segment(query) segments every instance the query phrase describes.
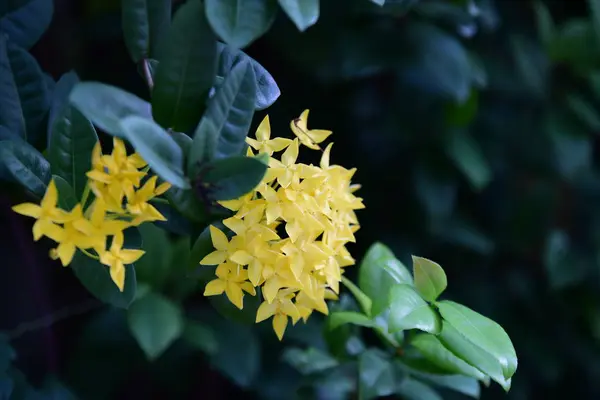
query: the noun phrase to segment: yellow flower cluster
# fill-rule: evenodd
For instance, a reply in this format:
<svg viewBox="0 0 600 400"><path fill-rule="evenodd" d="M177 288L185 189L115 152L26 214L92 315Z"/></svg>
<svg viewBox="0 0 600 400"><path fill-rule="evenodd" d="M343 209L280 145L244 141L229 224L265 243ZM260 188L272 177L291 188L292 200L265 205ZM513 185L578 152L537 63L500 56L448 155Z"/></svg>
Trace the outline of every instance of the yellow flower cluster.
<svg viewBox="0 0 600 400"><path fill-rule="evenodd" d="M355 240L354 234L359 227L354 210L364 208L363 201L352 193L360 187L349 182L356 170L330 164L331 143L323 150L319 166L297 163L300 144L315 150L321 150L319 144L333 133L325 130L311 130L307 129L308 109L289 124L296 139L270 138L270 125L268 115L261 123L256 132L256 139L247 138L249 156L254 155L252 149L270 156L267 174L259 186L252 192L236 200L221 202L223 206L235 212L234 216L223 221L224 225L234 233L230 241L216 226L210 226L211 239L215 250L200 261L201 265L217 265L216 278L206 285L204 296L225 294L234 305L242 309L244 292L254 296L257 287L261 287L264 300L257 312L256 323L272 317L273 330L281 341L290 317L293 325L301 319L305 322L314 310L328 314L326 299L336 299L344 267L356 263L344 245ZM279 160L273 157L273 153L284 151Z"/></svg>
<svg viewBox="0 0 600 400"><path fill-rule="evenodd" d="M52 259L59 259L64 267L70 264L77 249L88 256L97 259L103 264L109 266L110 276L120 291L124 291L125 265L135 262L145 253L141 250L123 249L125 229L145 222L166 219L148 202L153 198L162 194L170 188L170 184L163 183L156 187L157 177L153 176L146 180L142 187L142 179L148 175L147 163L136 153L128 156L123 141L115 137L112 155L103 155L99 142L94 148L92 155L92 169L87 173L88 181L81 200L69 212L57 207L59 195L54 179L50 182L40 205L29 203L18 204L12 208L16 212L36 219L33 229L33 236L36 241L45 235L59 244L49 252ZM91 190L95 196L90 205L85 207ZM108 236L113 238L110 248L106 248Z"/></svg>

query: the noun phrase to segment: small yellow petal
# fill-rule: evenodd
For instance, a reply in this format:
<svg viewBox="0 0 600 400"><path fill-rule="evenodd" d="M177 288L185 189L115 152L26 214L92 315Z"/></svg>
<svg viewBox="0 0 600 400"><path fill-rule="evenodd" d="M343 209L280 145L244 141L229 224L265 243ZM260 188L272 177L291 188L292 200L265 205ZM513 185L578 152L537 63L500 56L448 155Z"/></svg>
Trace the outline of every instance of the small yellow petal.
<svg viewBox="0 0 600 400"><path fill-rule="evenodd" d="M257 140L263 142L269 140L271 131L270 124L269 116L267 115L266 115L259 125L256 131L256 135Z"/></svg>
<svg viewBox="0 0 600 400"><path fill-rule="evenodd" d="M225 292L227 296L231 303L241 310L243 307L243 293L241 288L236 284L232 282L227 282L226 289L225 287Z"/></svg>
<svg viewBox="0 0 600 400"><path fill-rule="evenodd" d="M204 295L205 296L209 296L218 295L222 294L225 290L226 286L226 281L219 279L215 279L207 283L205 288Z"/></svg>
<svg viewBox="0 0 600 400"><path fill-rule="evenodd" d="M251 263L254 258L252 255L247 252L242 250L239 250L235 252L230 256L230 260L235 263L242 265L247 265Z"/></svg>
<svg viewBox="0 0 600 400"><path fill-rule="evenodd" d="M12 210L17 213L23 215L35 218L39 218L42 210L40 206L36 204L32 203L21 203L23 204L16 205L12 207Z"/></svg>
<svg viewBox="0 0 600 400"><path fill-rule="evenodd" d="M227 254L225 251L221 251L217 250L217 251L212 252L205 256L199 263L199 264L204 265L218 265L224 262L225 262L226 258L227 258Z"/></svg>
<svg viewBox="0 0 600 400"><path fill-rule="evenodd" d="M257 311L256 318L255 322L258 323L263 321L271 317L276 313L277 307L275 303L271 303L271 304L265 301L263 302L262 302Z"/></svg>
<svg viewBox="0 0 600 400"><path fill-rule="evenodd" d="M119 254L120 258L124 264L131 264L135 262L142 257L145 253L146 252L142 250L132 249L124 249L119 252Z"/></svg>
<svg viewBox="0 0 600 400"><path fill-rule="evenodd" d="M227 250L228 244L229 242L226 235L219 229L212 225L210 225L209 230L210 230L211 238L213 245L213 246L216 250L220 250L222 251Z"/></svg>
<svg viewBox="0 0 600 400"><path fill-rule="evenodd" d="M111 278L120 291L122 292L124 291L125 273L125 268L122 262L116 262L115 264L111 265L109 269Z"/></svg>
<svg viewBox="0 0 600 400"><path fill-rule="evenodd" d="M76 250L74 243L65 242L61 242L57 248L57 254L63 266L69 265L73 258Z"/></svg>
<svg viewBox="0 0 600 400"><path fill-rule="evenodd" d="M273 318L273 328L276 334L280 341L281 341L285 332L288 322L288 317L282 314L276 314Z"/></svg>

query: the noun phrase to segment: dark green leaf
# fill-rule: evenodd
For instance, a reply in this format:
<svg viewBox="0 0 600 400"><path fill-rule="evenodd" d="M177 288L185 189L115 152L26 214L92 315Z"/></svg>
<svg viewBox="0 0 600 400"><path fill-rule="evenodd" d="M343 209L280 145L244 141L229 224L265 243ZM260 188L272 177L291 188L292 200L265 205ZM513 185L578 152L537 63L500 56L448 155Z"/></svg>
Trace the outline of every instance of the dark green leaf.
<svg viewBox="0 0 600 400"><path fill-rule="evenodd" d="M197 271L194 275L204 282L214 279L214 274L215 268L201 265L199 263L203 258L214 250L211 239L209 227L207 227L197 238L192 246L189 261L190 262L189 267L190 271Z"/></svg>
<svg viewBox="0 0 600 400"><path fill-rule="evenodd" d="M159 40L168 28L171 20L171 0L123 0L121 5L122 13L122 24L125 42L131 56L134 62L138 62L143 59L154 55L154 49Z"/></svg>
<svg viewBox="0 0 600 400"><path fill-rule="evenodd" d="M236 199L246 194L255 188L262 180L268 168L266 164L257 157L248 157L240 156L238 157L231 157L214 161L206 165L206 174L204 175L203 182L213 185L212 197L216 200L231 200Z"/></svg>
<svg viewBox="0 0 600 400"><path fill-rule="evenodd" d="M390 249L380 243L375 243L370 247L360 265L358 282L359 286L373 301L371 315L375 316L382 312L388 305L390 288L399 283L412 284L412 278L408 270L393 254Z"/></svg>
<svg viewBox="0 0 600 400"><path fill-rule="evenodd" d="M80 199L87 182L87 178L86 174L91 168L92 151L98 140L94 126L78 110L71 106L68 106L63 108L54 123L48 150L48 155L51 165L52 174L58 175L65 179L73 189L76 196Z"/></svg>
<svg viewBox="0 0 600 400"><path fill-rule="evenodd" d="M351 281L346 277L342 275L342 283L349 289L360 305L364 313L368 316L372 315L371 311L372 307L372 300Z"/></svg>
<svg viewBox="0 0 600 400"><path fill-rule="evenodd" d="M75 194L73 189L69 183L64 179L60 176L56 175L52 175L52 179L56 186L58 194L58 206L62 209L66 211L71 211L79 201Z"/></svg>
<svg viewBox="0 0 600 400"><path fill-rule="evenodd" d="M441 320L437 314L428 303L423 300L411 285L400 284L392 287L389 294L390 300L389 331L394 332L399 330L418 329L428 332L438 334L441 330Z"/></svg>
<svg viewBox="0 0 600 400"><path fill-rule="evenodd" d="M113 306L120 308L128 308L135 296L136 292L136 277L135 270L133 265L126 265L124 289L122 293L111 279L108 267L78 251L70 265L78 279L88 291L100 300Z"/></svg>
<svg viewBox="0 0 600 400"><path fill-rule="evenodd" d="M170 204L180 213L192 221L197 222L204 222L207 217L207 212L204 205L197 198L192 189L180 189L176 187L173 187L166 192L166 196Z"/></svg>
<svg viewBox="0 0 600 400"><path fill-rule="evenodd" d="M7 48L7 52L13 74L14 80L18 93L22 112L26 127L26 134L29 142L36 143L37 139L44 133L47 113L50 107L51 95L46 83L46 78L40 67L34 57L25 50L9 41Z"/></svg>
<svg viewBox="0 0 600 400"><path fill-rule="evenodd" d="M184 326L184 321L180 307L165 297L159 294L151 292L133 303L128 311L128 324L133 335L142 349L150 360L156 359L176 340L180 337L183 332Z"/></svg>
<svg viewBox="0 0 600 400"><path fill-rule="evenodd" d="M460 304L450 301L442 301L437 303L440 312L443 318L457 330L462 335L476 346L481 348L495 357L502 367L503 374L506 379L511 378L516 371L518 362L515 350L509 337L505 331L500 325L488 318Z"/></svg>
<svg viewBox="0 0 600 400"><path fill-rule="evenodd" d="M534 7L537 25L538 38L543 45L547 48L554 39L556 34L556 28L551 14L548 8L542 1L539 0L534 2Z"/></svg>
<svg viewBox="0 0 600 400"><path fill-rule="evenodd" d="M417 376L423 381L442 388L448 388L473 398L478 399L480 396L481 389L477 380L473 378L460 375L439 375L435 374L419 373Z"/></svg>
<svg viewBox="0 0 600 400"><path fill-rule="evenodd" d="M594 28L596 40L597 43L600 42L600 1L596 0L588 0L589 7L591 12L591 20Z"/></svg>
<svg viewBox="0 0 600 400"><path fill-rule="evenodd" d="M403 399L410 400L443 400L441 396L433 389L427 385L415 379L406 376L396 389L396 393L401 395Z"/></svg>
<svg viewBox="0 0 600 400"><path fill-rule="evenodd" d="M370 318L363 314L357 312L347 311L340 311L329 314L329 326L332 330L342 325L350 323L351 324L367 327L373 326L373 323Z"/></svg>
<svg viewBox="0 0 600 400"><path fill-rule="evenodd" d="M177 143L172 139L168 133L157 124L151 120L136 116L130 116L123 119L120 124L121 130L127 139L157 175L174 186L183 189L188 189L190 185L183 172L183 154L182 150Z"/></svg>
<svg viewBox="0 0 600 400"><path fill-rule="evenodd" d="M26 138L26 128L19 97L19 93L14 78L8 55L8 43L4 35L0 34L0 126L4 127L13 134Z"/></svg>
<svg viewBox="0 0 600 400"><path fill-rule="evenodd" d="M478 143L464 130L458 129L451 132L448 139L447 147L447 151L450 157L454 162L459 170L466 176L472 186L476 190L480 190L486 187L492 178L492 173L485 157Z"/></svg>
<svg viewBox="0 0 600 400"><path fill-rule="evenodd" d="M44 195L51 176L50 165L46 159L35 148L23 141L10 141L4 140L0 142L0 177L16 182L41 199Z"/></svg>
<svg viewBox="0 0 600 400"><path fill-rule="evenodd" d="M62 75L55 85L52 95L51 104L48 117L48 125L47 129L48 143L49 144L51 140L51 134L54 124L54 122L64 108L69 106L69 95L74 86L79 82L79 78L73 70Z"/></svg>
<svg viewBox="0 0 600 400"><path fill-rule="evenodd" d="M572 93L568 94L566 99L568 108L571 110L578 119L592 131L596 131L600 130L600 115L599 113L592 103L588 102L585 98L577 94Z"/></svg>
<svg viewBox="0 0 600 400"><path fill-rule="evenodd" d="M297 27L300 31L304 31L316 23L319 18L320 7L319 0L278 0L281 7Z"/></svg>
<svg viewBox="0 0 600 400"><path fill-rule="evenodd" d="M148 283L158 290L162 287L169 273L171 252L171 245L167 233L163 230L150 223L143 223L138 228L142 238L144 254L136 263L136 274L139 282Z"/></svg>
<svg viewBox="0 0 600 400"><path fill-rule="evenodd" d="M210 296L209 299L210 304L217 310L217 312L227 319L233 321L249 325L253 325L256 319L256 315L258 308L262 302L262 298L259 291L257 291L257 295L253 296L245 293L243 299L243 310L239 309L231 303L225 294L217 296ZM214 274L210 278L210 280L217 278ZM204 269L209 267L203 266L200 267Z"/></svg>
<svg viewBox="0 0 600 400"><path fill-rule="evenodd" d="M225 42L236 48L242 48L247 46L266 32L272 24L276 16L277 6L274 0L205 0L205 9L208 20L215 33L221 37Z"/></svg>
<svg viewBox="0 0 600 400"><path fill-rule="evenodd" d="M479 103L479 91L473 87L468 98L464 103L459 103L452 101L447 103L445 109L445 120L448 125L456 127L464 127L469 125L473 121L477 114Z"/></svg>
<svg viewBox="0 0 600 400"><path fill-rule="evenodd" d="M95 125L103 131L113 136L123 137L121 121L128 116L137 116L145 119L152 120L151 107L149 103L134 95L116 87L97 82L82 82L76 84L71 91L69 95L70 102L86 117Z"/></svg>
<svg viewBox="0 0 600 400"><path fill-rule="evenodd" d="M425 300L431 301L435 301L440 294L447 288L447 278L444 271L440 265L430 260L412 255L413 265L414 285L417 290Z"/></svg>
<svg viewBox="0 0 600 400"><path fill-rule="evenodd" d="M186 132L196 126L203 114L208 93L212 85L216 69L216 40L206 20L203 9L203 3L199 0L190 0L179 8L175 15L169 32L160 40L156 58L159 62L154 77L154 88L152 94L152 113L156 121L165 128L172 128L177 131Z"/></svg>
<svg viewBox="0 0 600 400"><path fill-rule="evenodd" d="M447 349L434 334L419 334L410 341L411 345L418 349L423 356L432 363L450 373L460 374L472 377L481 380L485 380L485 375L481 371L459 358Z"/></svg>
<svg viewBox="0 0 600 400"><path fill-rule="evenodd" d="M372 349L368 349L360 355L359 362L359 386L360 398L365 400L383 396L387 396L394 393L395 385L394 368L388 359L378 350Z"/></svg>
<svg viewBox="0 0 600 400"><path fill-rule="evenodd" d="M53 6L53 0L30 0L21 7L0 18L0 36L4 33L8 35L10 40L18 45L27 49L31 48L42 36L50 24L53 16L54 7Z"/></svg>
<svg viewBox="0 0 600 400"><path fill-rule="evenodd" d="M307 375L314 373L321 372L337 366L338 364L337 360L333 358L329 355L313 347L311 347L305 350L299 348L293 347L284 350L282 358L285 362L292 366L302 374Z"/></svg>
<svg viewBox="0 0 600 400"><path fill-rule="evenodd" d="M217 45L218 61L217 72L218 76L223 77L227 76L234 66L243 60L247 60L251 63L255 76L257 89L255 105L256 110L261 110L265 109L274 103L279 97L281 93L274 79L268 71L254 59L250 57L242 51L234 48L218 41Z"/></svg>
<svg viewBox="0 0 600 400"><path fill-rule="evenodd" d="M186 341L189 344L194 348L198 349L209 355L217 355L219 348L219 344L215 332L204 324L191 320L186 320L183 337Z"/></svg>

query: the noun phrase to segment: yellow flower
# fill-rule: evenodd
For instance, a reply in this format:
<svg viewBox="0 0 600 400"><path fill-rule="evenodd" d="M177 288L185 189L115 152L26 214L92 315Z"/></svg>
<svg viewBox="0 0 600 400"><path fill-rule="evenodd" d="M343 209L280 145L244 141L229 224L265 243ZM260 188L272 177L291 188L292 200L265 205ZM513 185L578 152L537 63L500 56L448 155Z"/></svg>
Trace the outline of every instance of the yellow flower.
<svg viewBox="0 0 600 400"><path fill-rule="evenodd" d="M269 116L267 115L263 120L257 129L256 134L256 139L246 138L246 142L253 148L261 153L266 153L269 155L284 149L291 143L291 139L279 138L270 139L270 125Z"/></svg>
<svg viewBox="0 0 600 400"><path fill-rule="evenodd" d="M318 144L322 142L328 138L333 132L326 130L308 130L307 125L308 121L309 110L307 109L301 114L299 118L294 119L290 124L291 129L294 134L300 139L301 143L310 148L314 150L318 150L319 148Z"/></svg>
<svg viewBox="0 0 600 400"><path fill-rule="evenodd" d="M274 301L270 303L265 301L259 307L257 311L256 324L267 319L273 317L272 325L275 332L279 339L282 340L285 331L288 323L288 316L292 319L293 325L301 318L300 313L292 300L295 295L293 289L285 289L278 292Z"/></svg>
<svg viewBox="0 0 600 400"><path fill-rule="evenodd" d="M243 290L252 295L256 294L254 287L247 281L249 273L240 266L230 262L226 262L219 265L216 270L217 279L210 281L205 288L204 295L207 296L219 295L225 292L230 302L240 309L243 309Z"/></svg>
<svg viewBox="0 0 600 400"><path fill-rule="evenodd" d="M200 262L201 265L218 265L224 263L227 259L231 251L231 245L225 234L219 229L211 225L209 228L211 236L211 239L213 246L216 250L210 253L203 258Z"/></svg>
<svg viewBox="0 0 600 400"><path fill-rule="evenodd" d="M62 234L62 229L56 224L65 222L69 217L67 212L56 207L58 199L58 192L54 180L51 180L45 193L40 205L32 203L23 203L12 207L13 211L19 214L35 218L37 220L33 226L33 236L35 241L39 240L42 236L46 236L56 241Z"/></svg>
<svg viewBox="0 0 600 400"><path fill-rule="evenodd" d="M110 249L100 253L100 262L105 265L109 266L109 270L111 278L121 292L124 290L125 272L125 265L134 263L145 253L143 250L135 249L123 249L124 239L123 232L117 232L113 237Z"/></svg>
<svg viewBox="0 0 600 400"><path fill-rule="evenodd" d="M152 221L166 221L166 219L155 207L148 203L151 199L164 193L172 186L168 183L163 183L156 188L157 176L153 176L138 190L131 195L127 197L127 203L126 207L130 214L131 214L137 217L132 221L132 225L138 225L143 222Z"/></svg>

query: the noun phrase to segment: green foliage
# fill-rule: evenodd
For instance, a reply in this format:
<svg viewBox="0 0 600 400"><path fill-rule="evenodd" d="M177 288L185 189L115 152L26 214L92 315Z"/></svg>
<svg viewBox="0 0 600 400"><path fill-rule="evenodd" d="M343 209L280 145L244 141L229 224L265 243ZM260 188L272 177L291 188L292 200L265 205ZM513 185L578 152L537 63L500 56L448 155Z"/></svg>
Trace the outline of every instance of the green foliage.
<svg viewBox="0 0 600 400"><path fill-rule="evenodd" d="M20 6L12 10L0 17L0 36L7 35L10 40L21 47L28 49L38 42L38 41L49 26L52 19L54 10L53 6L54 2L51 0L32 0L24 3L21 2Z"/></svg>
<svg viewBox="0 0 600 400"><path fill-rule="evenodd" d="M121 7L122 13L122 22L124 38L132 59L137 63L144 59L155 56L157 44L170 25L171 19L171 2L167 0L124 0Z"/></svg>
<svg viewBox="0 0 600 400"><path fill-rule="evenodd" d="M44 195L51 176L50 165L46 159L34 148L25 142L17 141L2 140L0 143L0 177L18 183L34 195L40 198Z"/></svg>

